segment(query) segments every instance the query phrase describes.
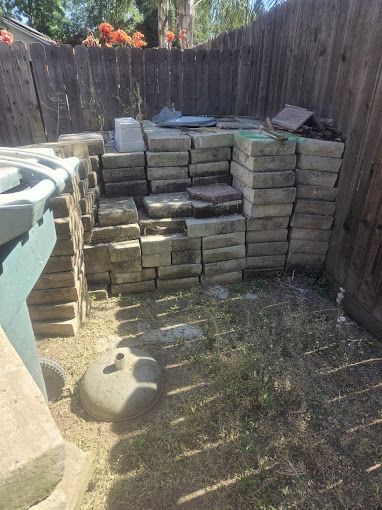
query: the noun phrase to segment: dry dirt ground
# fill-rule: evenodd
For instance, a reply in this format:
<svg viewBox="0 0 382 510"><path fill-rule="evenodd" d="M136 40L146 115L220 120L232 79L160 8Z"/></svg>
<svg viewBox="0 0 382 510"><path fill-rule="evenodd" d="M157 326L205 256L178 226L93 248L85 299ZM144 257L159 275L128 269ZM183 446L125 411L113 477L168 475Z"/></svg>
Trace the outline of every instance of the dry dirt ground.
<svg viewBox="0 0 382 510"><path fill-rule="evenodd" d="M257 509L261 510L316 509L382 510L382 452L382 345L345 316L333 297L328 296L324 281L306 277L282 277L212 289L125 296L94 303L89 319L75 338L39 340L39 353L62 363L68 373L68 386L61 400L51 404L51 411L64 437L83 449L94 453L94 471L81 510L194 510ZM79 397L80 380L89 363L103 352L115 346L139 346L155 357L165 372L165 384L162 396L154 408L136 419L117 423L96 422L83 410Z"/></svg>

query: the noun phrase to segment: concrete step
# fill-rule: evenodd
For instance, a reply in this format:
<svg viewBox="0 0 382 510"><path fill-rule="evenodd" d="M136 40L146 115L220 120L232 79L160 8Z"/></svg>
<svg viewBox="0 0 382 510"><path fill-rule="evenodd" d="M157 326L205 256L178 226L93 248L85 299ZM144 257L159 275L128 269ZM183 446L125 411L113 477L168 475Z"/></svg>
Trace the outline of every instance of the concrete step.
<svg viewBox="0 0 382 510"><path fill-rule="evenodd" d="M167 193L169 194L152 195L144 198L144 205L147 215L151 218L169 218L188 217L192 215L192 204L187 193Z"/></svg>
<svg viewBox="0 0 382 510"><path fill-rule="evenodd" d="M188 193L191 199L204 201L216 204L225 202L229 202L241 199L241 192L229 185L222 183L220 184L216 184L204 186L191 187L187 189L187 193Z"/></svg>

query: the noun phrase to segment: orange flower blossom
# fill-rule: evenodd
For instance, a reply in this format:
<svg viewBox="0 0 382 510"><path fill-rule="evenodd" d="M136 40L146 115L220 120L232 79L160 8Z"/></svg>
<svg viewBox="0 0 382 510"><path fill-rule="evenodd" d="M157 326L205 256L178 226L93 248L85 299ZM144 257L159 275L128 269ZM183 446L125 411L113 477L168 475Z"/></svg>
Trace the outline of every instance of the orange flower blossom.
<svg viewBox="0 0 382 510"><path fill-rule="evenodd" d="M147 43L140 38L143 38L144 36L145 35L139 32L135 32L137 33L133 34L133 45L138 48L142 48L142 47L147 45Z"/></svg>
<svg viewBox="0 0 382 510"><path fill-rule="evenodd" d="M13 42L13 35L7 31L5 30L1 30L0 42L8 42L6 43L12 44Z"/></svg>
<svg viewBox="0 0 382 510"><path fill-rule="evenodd" d="M170 31L168 31L166 35L166 37L169 43L170 42L174 39L174 33Z"/></svg>
<svg viewBox="0 0 382 510"><path fill-rule="evenodd" d="M186 29L183 29L181 32L180 36L179 34L179 39L183 39L186 38L187 33Z"/></svg>
<svg viewBox="0 0 382 510"><path fill-rule="evenodd" d="M103 22L105 23L101 23L99 27L100 37L106 46L110 46L110 42L112 35L113 27L108 23Z"/></svg>
<svg viewBox="0 0 382 510"><path fill-rule="evenodd" d="M122 29L118 29L113 33L111 33L112 41L113 43L123 45L124 43L131 44L131 37L125 33Z"/></svg>

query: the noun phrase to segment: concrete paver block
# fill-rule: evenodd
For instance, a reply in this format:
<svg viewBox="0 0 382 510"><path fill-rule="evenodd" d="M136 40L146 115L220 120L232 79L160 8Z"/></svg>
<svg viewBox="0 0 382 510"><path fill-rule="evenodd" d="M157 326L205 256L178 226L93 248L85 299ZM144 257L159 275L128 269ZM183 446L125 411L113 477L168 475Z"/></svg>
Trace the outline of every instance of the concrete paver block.
<svg viewBox="0 0 382 510"><path fill-rule="evenodd" d="M243 194L244 198L253 204L278 204L289 203L294 202L296 194L296 188L292 187L286 188L253 189L250 188L234 177L233 182L233 187L237 188Z"/></svg>
<svg viewBox="0 0 382 510"><path fill-rule="evenodd" d="M112 262L131 261L140 260L141 255L141 251L140 244L139 240L132 240L134 241L129 241L114 243L109 243L109 251L111 263Z"/></svg>
<svg viewBox="0 0 382 510"><path fill-rule="evenodd" d="M286 229L289 224L289 215L284 216L251 218L247 218L247 231L251 231L278 229Z"/></svg>
<svg viewBox="0 0 382 510"><path fill-rule="evenodd" d="M198 251L188 251L178 252L172 253L172 264L174 265L187 264L200 264L201 262L201 252L200 250Z"/></svg>
<svg viewBox="0 0 382 510"><path fill-rule="evenodd" d="M132 197L146 195L147 193L147 180L138 180L136 181L128 181L113 183L106 183L105 188L106 196L111 198L114 197Z"/></svg>
<svg viewBox="0 0 382 510"><path fill-rule="evenodd" d="M314 155L306 154L299 154L297 157L297 168L311 170L317 170L321 171L338 173L342 163L342 160L338 158L323 157Z"/></svg>
<svg viewBox="0 0 382 510"><path fill-rule="evenodd" d="M234 142L234 137L233 132L228 131L226 132L210 132L194 133L190 133L190 137L192 141L192 147L196 149L206 149L224 147L232 147Z"/></svg>
<svg viewBox="0 0 382 510"><path fill-rule="evenodd" d="M335 202L329 202L313 200L305 200L297 199L295 203L295 210L294 208L295 213L308 214L329 215L333 215L335 211L336 206Z"/></svg>
<svg viewBox="0 0 382 510"><path fill-rule="evenodd" d="M296 155L292 154L282 155L277 155L259 156L253 157L246 154L234 147L233 154L233 160L241 164L251 171L259 172L264 171L271 171L294 170L296 166Z"/></svg>
<svg viewBox="0 0 382 510"><path fill-rule="evenodd" d="M218 161L214 162L193 164L189 164L189 172L191 177L198 177L215 176L225 174L229 174L229 161Z"/></svg>
<svg viewBox="0 0 382 510"><path fill-rule="evenodd" d="M190 238L185 235L175 235L177 236L172 236L171 241L171 251L174 253L192 251L201 251L201 238Z"/></svg>
<svg viewBox="0 0 382 510"><path fill-rule="evenodd" d="M289 251L295 253L304 253L321 255L325 255L327 251L329 246L328 242L313 241L303 240L291 239L289 245Z"/></svg>
<svg viewBox="0 0 382 510"><path fill-rule="evenodd" d="M288 249L288 242L274 242L252 243L247 243L247 255L250 257L258 257L272 255L285 255Z"/></svg>
<svg viewBox="0 0 382 510"><path fill-rule="evenodd" d="M190 153L190 163L192 164L205 163L217 161L229 161L231 158L231 149L228 147L222 147L224 148L198 149L192 149Z"/></svg>
<svg viewBox="0 0 382 510"><path fill-rule="evenodd" d="M97 155L101 155L105 153L104 141L103 137L101 133L93 132L81 132L83 133L67 134L63 134L58 137L58 142L73 142L71 143L85 142L88 147L89 156Z"/></svg>
<svg viewBox="0 0 382 510"><path fill-rule="evenodd" d="M111 280L113 284L117 284L134 283L155 279L155 268L144 268L139 271L129 272L123 272L119 273L115 268L111 273Z"/></svg>
<svg viewBox="0 0 382 510"><path fill-rule="evenodd" d="M240 181L249 188L280 188L293 186L295 181L295 173L291 170L263 172L252 172L242 165L232 160L230 172L232 176L236 179Z"/></svg>
<svg viewBox="0 0 382 510"><path fill-rule="evenodd" d="M105 183L121 182L128 181L137 181L145 179L145 171L143 166L139 167L122 168L112 169L104 169L102 173L103 177Z"/></svg>
<svg viewBox="0 0 382 510"><path fill-rule="evenodd" d="M133 223L137 223L138 219L138 215L136 205L132 198L126 198L122 199L101 200L98 210L99 226L103 227L127 224Z"/></svg>
<svg viewBox="0 0 382 510"><path fill-rule="evenodd" d="M192 216L195 218L203 218L218 217L230 215L240 214L242 211L242 200L238 200L216 204L200 201L192 200Z"/></svg>
<svg viewBox="0 0 382 510"><path fill-rule="evenodd" d="M297 189L296 197L297 199L316 200L331 201L331 202L335 201L338 193L338 188L330 188L322 186L314 185L316 186L298 184Z"/></svg>
<svg viewBox="0 0 382 510"><path fill-rule="evenodd" d="M116 150L107 153L102 156L102 163L104 169L112 169L134 167L143 167L145 164L145 159L144 152L121 153Z"/></svg>
<svg viewBox="0 0 382 510"><path fill-rule="evenodd" d="M166 266L171 264L171 253L156 253L158 254L142 255L142 267L144 268L149 267L149 268L162 266Z"/></svg>
<svg viewBox="0 0 382 510"><path fill-rule="evenodd" d="M179 166L183 166L188 165L189 159L189 151L182 151L180 152L147 152L146 154L148 167L160 167Z"/></svg>
<svg viewBox="0 0 382 510"><path fill-rule="evenodd" d="M271 140L268 136L260 134L257 130L250 130L246 131L238 131L234 133L234 145L249 156L262 156L290 154L295 154L296 139L292 138L284 141Z"/></svg>
<svg viewBox="0 0 382 510"><path fill-rule="evenodd" d="M198 275L193 277L179 278L175 279L163 280L159 278L156 279L157 287L160 290L181 290L191 288L195 288L199 286L199 279Z"/></svg>
<svg viewBox="0 0 382 510"><path fill-rule="evenodd" d="M283 229L258 230L248 230L246 234L246 239L247 243L255 243L278 242L283 242L287 240L288 234L288 229L287 228Z"/></svg>
<svg viewBox="0 0 382 510"><path fill-rule="evenodd" d="M245 219L241 216L235 215L220 218L202 219L187 218L186 220L187 232L189 237L202 237L213 236L235 232L245 232Z"/></svg>
<svg viewBox="0 0 382 510"><path fill-rule="evenodd" d="M239 283L243 280L243 275L242 271L235 271L231 272L209 276L201 275L201 282L202 286L206 286L218 284L228 284Z"/></svg>
<svg viewBox="0 0 382 510"><path fill-rule="evenodd" d="M147 179L150 181L166 180L177 179L188 179L188 166L165 166L163 167L147 167Z"/></svg>
<svg viewBox="0 0 382 510"><path fill-rule="evenodd" d="M306 229L310 229L327 230L331 228L333 221L333 216L325 216L302 214L293 214L291 220L290 225L293 227L303 228Z"/></svg>
<svg viewBox="0 0 382 510"><path fill-rule="evenodd" d="M224 202L230 202L241 199L241 193L232 187L226 184L214 184L207 186L199 186L188 188L187 191L191 199L209 202L216 204Z"/></svg>
<svg viewBox="0 0 382 510"><path fill-rule="evenodd" d="M345 144L341 142L336 142L321 140L305 138L297 138L296 152L299 153L335 158L341 158L344 150Z"/></svg>
<svg viewBox="0 0 382 510"><path fill-rule="evenodd" d="M111 284L111 295L117 295L126 293L129 294L133 294L152 291L156 289L155 280L149 280L147 281L143 281L134 283L116 284Z"/></svg>
<svg viewBox="0 0 382 510"><path fill-rule="evenodd" d="M204 272L205 276L211 276L215 275L228 273L237 272L244 270L246 266L246 258L240 258L238 259L229 260L205 264L204 265Z"/></svg>
<svg viewBox="0 0 382 510"><path fill-rule="evenodd" d="M306 185L315 186L326 187L333 188L337 180L337 173L314 170L296 169L296 185Z"/></svg>
<svg viewBox="0 0 382 510"><path fill-rule="evenodd" d="M150 236L145 236L141 238L141 246L143 255L149 255L163 253L171 253L171 243L172 239L171 236L159 235L148 235Z"/></svg>
<svg viewBox="0 0 382 510"><path fill-rule="evenodd" d="M154 180L150 181L149 185L151 194L167 194L171 193L184 192L190 186L192 181L189 177L185 179L181 179L159 180Z"/></svg>
<svg viewBox="0 0 382 510"><path fill-rule="evenodd" d="M175 279L195 276L199 276L202 272L202 264L185 264L181 265L158 266L158 277L161 279Z"/></svg>
<svg viewBox="0 0 382 510"><path fill-rule="evenodd" d="M246 267L249 269L273 268L283 267L285 262L285 255L270 255L268 256L250 256L246 258L246 263L247 263Z"/></svg>
<svg viewBox="0 0 382 510"><path fill-rule="evenodd" d="M246 253L245 244L240 244L242 245L237 245L221 248L207 250L203 250L203 260L204 264L222 261L226 260L237 259L245 257Z"/></svg>
<svg viewBox="0 0 382 510"><path fill-rule="evenodd" d="M191 148L191 139L188 135L183 133L179 130L173 129L169 129L159 128L161 129L145 130L145 138L150 152L170 152L189 151Z"/></svg>
<svg viewBox="0 0 382 510"><path fill-rule="evenodd" d="M232 179L231 175L229 174L222 174L224 175L220 175L201 177L193 177L192 180L192 186L206 186L211 185L222 184L231 185Z"/></svg>
<svg viewBox="0 0 382 510"><path fill-rule="evenodd" d="M292 227L290 230L290 240L301 240L312 241L327 242L330 240L331 234L331 230L322 230L308 229Z"/></svg>
<svg viewBox="0 0 382 510"><path fill-rule="evenodd" d="M181 217L192 216L192 204L187 193L169 193L167 194L162 194L149 196L144 198L144 206L148 215L153 218L160 218Z"/></svg>
<svg viewBox="0 0 382 510"><path fill-rule="evenodd" d="M265 218L274 216L275 217L290 216L293 208L293 202L289 203L269 204L254 204L243 198L243 210L244 214L250 218Z"/></svg>
<svg viewBox="0 0 382 510"><path fill-rule="evenodd" d="M326 255L315 254L299 253L295 253L289 252L287 256L287 268L295 267L318 266L323 266L325 262Z"/></svg>
<svg viewBox="0 0 382 510"><path fill-rule="evenodd" d="M228 247L243 244L245 243L245 231L237 232L213 236L203 237L202 244L203 242L203 250L210 250Z"/></svg>
<svg viewBox="0 0 382 510"><path fill-rule="evenodd" d="M134 224L122 225L102 227L93 229L92 234L91 243L93 244L115 242L126 241L131 240L138 239L140 235L140 229L138 223Z"/></svg>

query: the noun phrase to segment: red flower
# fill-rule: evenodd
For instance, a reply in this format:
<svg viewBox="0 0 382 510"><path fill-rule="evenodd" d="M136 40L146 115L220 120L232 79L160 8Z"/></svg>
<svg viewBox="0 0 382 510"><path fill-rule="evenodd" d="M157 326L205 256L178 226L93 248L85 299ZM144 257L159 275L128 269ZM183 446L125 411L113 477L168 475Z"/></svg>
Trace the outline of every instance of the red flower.
<svg viewBox="0 0 382 510"><path fill-rule="evenodd" d="M139 32L136 32L133 36L133 45L138 48L142 48L142 47L147 45L147 43L140 38L143 38L144 36L145 35Z"/></svg>
<svg viewBox="0 0 382 510"><path fill-rule="evenodd" d="M131 37L126 34L122 29L118 29L116 32L112 33L111 32L112 41L113 43L123 45L124 43L131 44Z"/></svg>
<svg viewBox="0 0 382 510"><path fill-rule="evenodd" d="M99 30L101 34L110 35L112 34L110 33L114 30L112 26L108 23L104 22L105 23L101 23L99 27Z"/></svg>
<svg viewBox="0 0 382 510"><path fill-rule="evenodd" d="M0 42L8 42L6 43L12 44L13 42L13 35L5 30L1 30Z"/></svg>
<svg viewBox="0 0 382 510"><path fill-rule="evenodd" d="M169 43L170 42L174 39L174 33L170 31L168 31L166 35L166 37Z"/></svg>

